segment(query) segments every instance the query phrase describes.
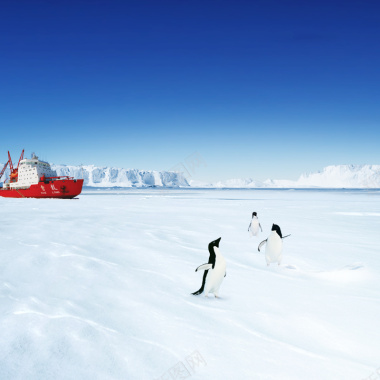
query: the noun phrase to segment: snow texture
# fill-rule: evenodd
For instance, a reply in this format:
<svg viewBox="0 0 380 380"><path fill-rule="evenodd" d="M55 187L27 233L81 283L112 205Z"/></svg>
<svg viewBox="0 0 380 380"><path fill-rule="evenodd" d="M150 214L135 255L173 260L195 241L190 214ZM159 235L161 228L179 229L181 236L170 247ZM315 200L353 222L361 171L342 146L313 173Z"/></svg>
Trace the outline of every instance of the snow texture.
<svg viewBox="0 0 380 380"><path fill-rule="evenodd" d="M353 380L373 378L380 365L380 331L377 324L380 311L380 190L205 190L183 189L87 189L76 200L0 198L3 221L1 225L0 308L1 337L0 354L0 379L24 380L61 379L190 379L321 380ZM220 250L226 261L227 273L220 290L220 299L191 295L201 284L203 273L195 273L195 268L208 261L208 243L221 236ZM272 223L279 224L284 235L291 233L284 241L282 265L266 266L264 254L257 251L258 244L269 235ZM258 212L263 231L260 238L250 238L247 229L253 211Z"/></svg>

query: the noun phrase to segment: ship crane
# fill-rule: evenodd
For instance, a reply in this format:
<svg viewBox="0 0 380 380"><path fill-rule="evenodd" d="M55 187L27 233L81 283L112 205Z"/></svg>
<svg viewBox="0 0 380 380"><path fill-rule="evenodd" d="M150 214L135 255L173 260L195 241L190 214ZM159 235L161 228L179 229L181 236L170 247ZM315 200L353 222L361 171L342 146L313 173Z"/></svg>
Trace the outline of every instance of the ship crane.
<svg viewBox="0 0 380 380"><path fill-rule="evenodd" d="M3 175L8 165L9 161L7 161L7 162L4 166L1 172L0 173L0 180Z"/></svg>
<svg viewBox="0 0 380 380"><path fill-rule="evenodd" d="M18 164L16 168L13 167L13 165L9 151L8 150L8 154L10 169L10 181L13 182L17 182L18 176L18 170L20 163L23 158L24 154L24 150L22 150Z"/></svg>

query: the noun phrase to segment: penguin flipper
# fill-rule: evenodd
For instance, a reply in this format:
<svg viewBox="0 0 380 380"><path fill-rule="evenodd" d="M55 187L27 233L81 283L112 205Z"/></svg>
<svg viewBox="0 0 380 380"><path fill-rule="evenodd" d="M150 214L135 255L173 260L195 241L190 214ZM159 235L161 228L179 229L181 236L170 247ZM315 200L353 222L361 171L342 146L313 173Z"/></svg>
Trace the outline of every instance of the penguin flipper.
<svg viewBox="0 0 380 380"><path fill-rule="evenodd" d="M208 272L208 271L207 269L204 273L203 277L202 282L201 288L197 291L191 294L194 295L198 295L202 293L203 293L205 285L206 279Z"/></svg>
<svg viewBox="0 0 380 380"><path fill-rule="evenodd" d="M260 248L264 245L265 245L265 244L267 241L267 239L266 239L260 243L258 247L258 251L260 252Z"/></svg>
<svg viewBox="0 0 380 380"><path fill-rule="evenodd" d="M211 269L213 265L209 263L205 263L207 264L203 264L196 269L195 272L199 271L200 270L206 270Z"/></svg>

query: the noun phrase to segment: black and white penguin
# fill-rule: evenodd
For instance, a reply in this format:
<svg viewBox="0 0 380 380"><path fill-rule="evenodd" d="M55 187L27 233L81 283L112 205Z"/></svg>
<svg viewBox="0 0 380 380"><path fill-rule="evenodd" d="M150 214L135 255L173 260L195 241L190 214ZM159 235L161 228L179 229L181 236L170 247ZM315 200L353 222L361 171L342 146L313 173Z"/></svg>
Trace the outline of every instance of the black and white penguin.
<svg viewBox="0 0 380 380"><path fill-rule="evenodd" d="M250 236L258 236L258 235L260 231L260 228L262 233L262 228L257 216L257 212L253 212L252 215L252 219L250 224L248 228L249 233L250 231Z"/></svg>
<svg viewBox="0 0 380 380"><path fill-rule="evenodd" d="M218 298L219 289L223 279L226 275L226 264L225 260L221 254L219 250L219 243L221 238L216 240L209 243L208 248L210 254L208 263L201 265L194 271L205 270L203 277L201 288L197 291L191 294L198 295L204 293L206 297L208 297L208 293L212 293Z"/></svg>
<svg viewBox="0 0 380 380"><path fill-rule="evenodd" d="M266 244L265 255L266 260L268 267L270 263L277 262L280 266L282 258L282 248L283 244L282 240L286 237L291 235L284 236L283 238L281 230L279 226L275 224L272 225L271 233L268 238L260 243L258 247L258 252L262 246Z"/></svg>

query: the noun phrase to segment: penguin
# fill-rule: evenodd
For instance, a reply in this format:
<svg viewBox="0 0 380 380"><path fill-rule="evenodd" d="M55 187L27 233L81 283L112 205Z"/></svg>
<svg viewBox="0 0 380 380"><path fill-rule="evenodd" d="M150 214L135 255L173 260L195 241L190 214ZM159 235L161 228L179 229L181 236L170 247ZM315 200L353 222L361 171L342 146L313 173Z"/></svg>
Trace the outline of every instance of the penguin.
<svg viewBox="0 0 380 380"><path fill-rule="evenodd" d="M219 243L222 238L218 238L218 239L209 243L208 248L210 254L208 263L201 265L194 271L205 270L203 277L201 288L197 291L191 294L198 295L204 293L205 297L208 297L208 293L213 293L216 298L219 298L218 294L220 286L224 277L226 277L226 263L224 258L221 254L219 250Z"/></svg>
<svg viewBox="0 0 380 380"><path fill-rule="evenodd" d="M250 236L258 236L259 232L259 230L260 228L262 233L262 228L257 216L257 212L253 212L252 215L252 219L250 224L248 228L249 233L250 231Z"/></svg>
<svg viewBox="0 0 380 380"><path fill-rule="evenodd" d="M263 245L267 244L265 250L265 256L268 267L270 263L277 262L280 266L282 258L282 247L283 243L282 240L290 235L283 237L281 230L279 226L275 224L272 225L271 233L268 238L260 243L258 247L258 252Z"/></svg>

